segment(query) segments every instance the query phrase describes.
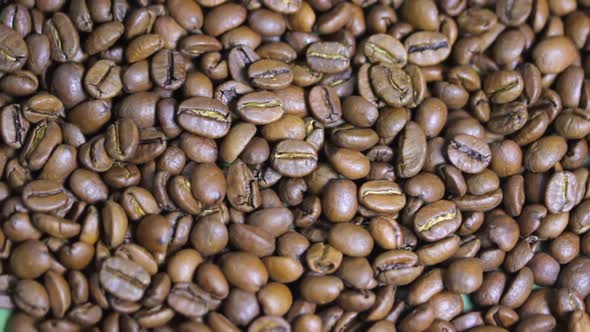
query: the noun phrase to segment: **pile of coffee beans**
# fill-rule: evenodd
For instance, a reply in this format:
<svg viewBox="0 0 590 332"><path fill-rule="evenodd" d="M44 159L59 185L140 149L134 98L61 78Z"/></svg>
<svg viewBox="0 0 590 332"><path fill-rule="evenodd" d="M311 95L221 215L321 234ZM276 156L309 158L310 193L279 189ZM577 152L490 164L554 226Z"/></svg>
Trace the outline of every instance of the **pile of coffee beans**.
<svg viewBox="0 0 590 332"><path fill-rule="evenodd" d="M590 173L587 167L590 131L590 0L0 0L0 308L14 309L7 331L302 332L413 332L590 331Z"/></svg>

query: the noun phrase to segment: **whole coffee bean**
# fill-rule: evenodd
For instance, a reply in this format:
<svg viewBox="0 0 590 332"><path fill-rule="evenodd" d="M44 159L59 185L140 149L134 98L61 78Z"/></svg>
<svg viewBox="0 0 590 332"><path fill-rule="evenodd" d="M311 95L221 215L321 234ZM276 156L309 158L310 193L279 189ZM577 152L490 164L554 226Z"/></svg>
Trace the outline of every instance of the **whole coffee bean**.
<svg viewBox="0 0 590 332"><path fill-rule="evenodd" d="M34 225L42 232L57 238L65 239L70 238L77 236L80 232L80 225L72 221L58 217L46 214L37 213L33 215L32 221Z"/></svg>
<svg viewBox="0 0 590 332"><path fill-rule="evenodd" d="M481 285L483 281L483 273L479 259L468 258L458 260L452 263L451 264L446 272L445 281L447 288L459 293L470 293L478 289Z"/></svg>
<svg viewBox="0 0 590 332"><path fill-rule="evenodd" d="M216 308L219 304L219 300L214 299L211 295L194 284L189 282L182 282L176 284L171 290L167 300L168 305L177 312L187 317L195 319L204 315L210 310Z"/></svg>
<svg viewBox="0 0 590 332"><path fill-rule="evenodd" d="M48 271L44 278L45 287L47 291L52 312L55 316L60 318L64 316L71 304L71 294L69 286L66 280L63 276L56 272L52 271Z"/></svg>
<svg viewBox="0 0 590 332"><path fill-rule="evenodd" d="M193 97L182 102L178 107L176 116L181 127L194 134L203 136L209 138L217 138L222 137L229 131L231 124L231 117L228 108L224 104L217 100L204 97Z"/></svg>
<svg viewBox="0 0 590 332"><path fill-rule="evenodd" d="M377 96L390 106L397 107L403 107L410 103L412 96L414 92L410 76L406 72L399 68L386 64L379 64L371 67L369 72L371 84Z"/></svg>
<svg viewBox="0 0 590 332"><path fill-rule="evenodd" d="M230 284L246 291L257 291L268 282L268 273L261 260L257 257L251 254L243 252L233 252L223 256L222 268L224 273Z"/></svg>
<svg viewBox="0 0 590 332"><path fill-rule="evenodd" d="M287 64L280 61L268 59L262 59L251 64L248 68L248 76L253 85L262 89L277 90L285 88L293 81L293 73Z"/></svg>
<svg viewBox="0 0 590 332"><path fill-rule="evenodd" d="M370 171L370 160L365 155L358 151L344 148L339 148L332 145L326 145L324 149L327 155L331 165L334 169L334 170L348 178L354 180L362 178L368 175Z"/></svg>
<svg viewBox="0 0 590 332"><path fill-rule="evenodd" d="M179 52L171 50L160 50L152 57L150 65L151 65L151 75L154 82L158 86L164 89L171 90L176 90L186 81L186 71L184 57Z"/></svg>
<svg viewBox="0 0 590 332"><path fill-rule="evenodd" d="M342 109L340 99L333 88L326 86L316 86L310 91L309 98L309 102L314 118L326 125L330 125L338 123L342 117Z"/></svg>
<svg viewBox="0 0 590 332"><path fill-rule="evenodd" d="M97 174L93 172L82 169L78 169L73 172L70 178L70 187L76 196L88 203L92 204L106 199L108 194L108 189Z"/></svg>
<svg viewBox="0 0 590 332"><path fill-rule="evenodd" d="M343 253L331 245L327 245L321 242L313 245L309 248L306 254L306 263L310 270L319 274L324 275L334 273L341 265L343 257Z"/></svg>
<svg viewBox="0 0 590 332"><path fill-rule="evenodd" d="M65 204L67 197L65 190L59 182L48 180L37 180L29 182L23 189L22 195L23 203L33 211L46 212L56 209Z"/></svg>
<svg viewBox="0 0 590 332"><path fill-rule="evenodd" d="M397 143L398 143L398 154L396 160L396 172L400 177L409 178L419 173L423 167L426 157L426 138L423 131L419 125L414 122L409 122L402 131Z"/></svg>
<svg viewBox="0 0 590 332"><path fill-rule="evenodd" d="M399 67L403 67L407 62L407 55L406 50L402 43L394 38L386 34L374 34L367 40L363 51L365 56L373 63L385 63Z"/></svg>
<svg viewBox="0 0 590 332"><path fill-rule="evenodd" d="M563 157L567 150L567 146L564 139L558 136L546 136L537 141L530 146L526 152L524 158L524 166L529 170L535 172L544 172L551 168L555 163Z"/></svg>
<svg viewBox="0 0 590 332"><path fill-rule="evenodd" d="M97 27L91 32L86 41L85 48L86 52L90 55L96 54L106 50L112 47L123 34L124 30L124 26L122 23L115 21L105 23Z"/></svg>
<svg viewBox="0 0 590 332"><path fill-rule="evenodd" d="M325 188L322 198L322 212L331 222L348 222L353 218L358 206L357 195L357 188L353 181L345 179L334 179L329 182Z"/></svg>
<svg viewBox="0 0 590 332"><path fill-rule="evenodd" d="M314 148L310 144L303 141L288 139L278 143L271 154L271 161L273 168L283 175L294 177L302 177L311 173L317 166L317 154Z"/></svg>
<svg viewBox="0 0 590 332"><path fill-rule="evenodd" d="M242 118L244 120L250 123L258 125L266 125L277 121L284 115L284 106L282 102L275 93L267 91L261 91L259 92L254 92L246 94L239 99L237 105L237 112Z"/></svg>
<svg viewBox="0 0 590 332"><path fill-rule="evenodd" d="M0 52L0 70L7 72L13 72L23 67L27 60L29 55L29 52L26 44L22 37L14 30L2 25L0 28L0 38L2 46L2 52Z"/></svg>
<svg viewBox="0 0 590 332"><path fill-rule="evenodd" d="M404 44L408 54L408 62L421 66L435 65L445 60L451 54L451 49L448 38L443 33L434 32L420 31L412 34L405 40Z"/></svg>
<svg viewBox="0 0 590 332"><path fill-rule="evenodd" d="M318 42L310 45L306 52L306 57L307 63L312 70L322 73L336 73L344 71L350 65L350 55L348 49L343 45L337 42Z"/></svg>
<svg viewBox="0 0 590 332"><path fill-rule="evenodd" d="M26 240L14 248L13 252L10 258L10 265L13 272L17 277L24 279L32 279L37 278L49 270L51 263L51 257L47 246L42 242L34 240Z"/></svg>
<svg viewBox="0 0 590 332"><path fill-rule="evenodd" d="M533 60L541 72L545 74L555 74L561 72L571 64L574 63L579 56L577 49L571 40L562 36L553 36L542 40L534 47L532 54Z"/></svg>
<svg viewBox="0 0 590 332"><path fill-rule="evenodd" d="M439 240L448 236L455 232L460 227L461 219L461 213L452 202L444 200L440 200L422 208L414 215L414 230L419 237L427 241L431 242Z"/></svg>
<svg viewBox="0 0 590 332"><path fill-rule="evenodd" d="M454 166L467 173L479 173L491 163L491 151L488 145L484 142L476 137L468 135L458 135L451 140L447 148L447 152L449 159Z"/></svg>
<svg viewBox="0 0 590 332"><path fill-rule="evenodd" d="M359 189L358 195L358 199L361 204L367 208L382 213L394 213L400 211L406 202L406 198L401 189L396 183L385 180L377 180L364 183Z"/></svg>
<svg viewBox="0 0 590 332"><path fill-rule="evenodd" d="M52 18L45 21L43 28L43 33L47 35L51 43L51 57L54 61L63 62L73 60L74 58L80 50L80 46L79 35L70 18L62 12L55 13Z"/></svg>
<svg viewBox="0 0 590 332"><path fill-rule="evenodd" d="M161 36L158 34L144 34L135 38L130 42L126 48L126 58L129 63L135 63L142 60L146 59L152 55L164 46L164 43Z"/></svg>
<svg viewBox="0 0 590 332"><path fill-rule="evenodd" d="M30 71L20 70L13 73L6 75L0 81L0 86L7 95L16 96L14 97L27 96L33 94L38 88L39 83L37 77Z"/></svg>
<svg viewBox="0 0 590 332"><path fill-rule="evenodd" d="M373 239L369 233L363 227L348 223L338 223L331 228L328 238L329 243L344 254L348 256L357 257L363 257L368 255L373 249Z"/></svg>
<svg viewBox="0 0 590 332"><path fill-rule="evenodd" d="M143 295L150 282L150 276L141 266L129 260L117 257L112 257L104 261L100 270L100 281L103 288L115 296L123 300L136 301L140 299Z"/></svg>
<svg viewBox="0 0 590 332"><path fill-rule="evenodd" d="M256 255L260 257L268 256L272 254L275 248L274 241L274 237L268 232L262 228L253 225L241 224L234 224L229 227L229 238L231 243L236 247L242 250Z"/></svg>
<svg viewBox="0 0 590 332"><path fill-rule="evenodd" d="M320 305L329 303L335 300L345 286L339 278L332 276L308 276L303 279L299 287L303 298L309 301Z"/></svg>
<svg viewBox="0 0 590 332"><path fill-rule="evenodd" d="M22 280L15 286L13 298L16 306L26 313L35 318L40 318L46 315L50 309L49 297L46 290L39 282L32 280Z"/></svg>
<svg viewBox="0 0 590 332"><path fill-rule="evenodd" d="M21 148L25 142L26 137L30 127L30 123L23 116L20 105L15 104L5 106L1 111L0 116L0 125L3 143L13 148Z"/></svg>
<svg viewBox="0 0 590 332"><path fill-rule="evenodd" d="M524 86L523 79L517 71L498 71L486 77L484 84L484 90L492 102L499 104L507 103L514 100L522 93Z"/></svg>
<svg viewBox="0 0 590 332"><path fill-rule="evenodd" d="M390 285L406 285L412 282L422 273L424 266L419 265L418 256L410 251L396 249L384 252L376 257L373 263L373 268L376 274L376 278L381 282Z"/></svg>
<svg viewBox="0 0 590 332"><path fill-rule="evenodd" d="M241 211L246 212L254 210L261 204L260 197L260 190L258 184L255 180L251 171L239 158L229 167L227 175L227 181L228 187L227 196L230 203L233 207Z"/></svg>
<svg viewBox="0 0 590 332"><path fill-rule="evenodd" d="M84 79L84 83L86 90L93 98L102 99L109 99L119 94L122 89L121 74L121 68L112 61L108 60L99 60L91 67L89 69Z"/></svg>

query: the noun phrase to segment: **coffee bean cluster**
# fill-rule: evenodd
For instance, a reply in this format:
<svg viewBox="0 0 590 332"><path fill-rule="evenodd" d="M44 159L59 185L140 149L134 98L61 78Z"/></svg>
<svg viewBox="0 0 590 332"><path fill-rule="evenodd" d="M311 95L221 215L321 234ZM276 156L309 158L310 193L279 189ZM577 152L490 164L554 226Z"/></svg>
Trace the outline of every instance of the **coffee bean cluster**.
<svg viewBox="0 0 590 332"><path fill-rule="evenodd" d="M0 308L14 309L7 331L302 332L503 332L590 331L590 174L586 164L590 150L590 0L0 0Z"/></svg>

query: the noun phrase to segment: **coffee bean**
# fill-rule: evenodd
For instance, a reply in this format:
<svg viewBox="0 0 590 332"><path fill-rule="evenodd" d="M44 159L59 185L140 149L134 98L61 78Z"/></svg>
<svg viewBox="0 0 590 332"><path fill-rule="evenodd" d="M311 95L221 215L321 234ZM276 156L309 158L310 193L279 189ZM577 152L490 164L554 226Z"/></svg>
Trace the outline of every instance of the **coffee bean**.
<svg viewBox="0 0 590 332"><path fill-rule="evenodd" d="M294 177L301 177L310 174L315 168L317 164L317 154L311 145L303 141L293 140L287 139L289 140L284 140L277 144L271 155L271 161L273 168L283 175Z"/></svg>
<svg viewBox="0 0 590 332"><path fill-rule="evenodd" d="M335 42L318 42L310 45L306 52L306 57L307 63L312 70L322 73L337 73L346 69L350 63L350 57L348 49L342 44Z"/></svg>
<svg viewBox="0 0 590 332"><path fill-rule="evenodd" d="M93 97L99 99L109 99L119 94L122 89L122 84L120 74L122 69L113 62L109 60L99 60L87 71L84 81L85 87L88 93Z"/></svg>
<svg viewBox="0 0 590 332"><path fill-rule="evenodd" d="M451 163L461 170L468 173L478 173L488 166L491 161L491 153L488 145L476 137L468 135L459 135L452 139L448 146L447 152Z"/></svg>
<svg viewBox="0 0 590 332"><path fill-rule="evenodd" d="M384 63L399 67L403 67L407 62L407 55L405 47L401 43L401 42L390 36L385 34L375 34L368 39L364 47L364 55L373 63Z"/></svg>
<svg viewBox="0 0 590 332"><path fill-rule="evenodd" d="M116 257L112 257L104 261L100 270L100 281L105 290L117 297L124 300L135 301L139 300L143 295L150 282L150 276L141 266L129 260Z"/></svg>
<svg viewBox="0 0 590 332"><path fill-rule="evenodd" d="M444 238L455 232L460 225L461 217L461 213L453 203L445 200L441 200L422 208L414 215L414 230L419 237L427 241L433 242Z"/></svg>
<svg viewBox="0 0 590 332"><path fill-rule="evenodd" d="M420 66L435 65L445 60L450 54L451 50L451 46L447 37L441 33L421 31L423 32L416 32L412 34L405 40L404 44L407 51L409 62Z"/></svg>
<svg viewBox="0 0 590 332"><path fill-rule="evenodd" d="M310 104L312 113L316 119L322 123L328 125L336 124L341 120L342 116L341 101L333 88L324 86L316 86L310 91L309 98L309 104Z"/></svg>
<svg viewBox="0 0 590 332"><path fill-rule="evenodd" d="M112 22L108 22L96 27L93 30L86 41L85 48L86 52L91 55L99 53L108 49L114 45L117 41L123 34L124 30L123 24L119 22L114 21Z"/></svg>
<svg viewBox="0 0 590 332"><path fill-rule="evenodd" d="M54 14L52 18L45 21L43 28L43 33L48 36L51 43L51 57L54 61L63 62L75 59L74 58L80 50L79 35L72 22L68 16L61 12Z"/></svg>
<svg viewBox="0 0 590 332"><path fill-rule="evenodd" d="M377 278L381 282L387 284L406 285L410 283L418 277L424 268L423 266L419 265L418 258L413 252L397 249L387 251L376 257L373 263L373 268Z"/></svg>
<svg viewBox="0 0 590 332"><path fill-rule="evenodd" d="M180 103L177 110L177 118L181 127L194 134L201 135L210 138L218 138L224 136L229 131L231 124L231 119L228 108L223 104L217 100L204 97L194 97Z"/></svg>
<svg viewBox="0 0 590 332"><path fill-rule="evenodd" d="M183 84L186 79L186 72L184 58L179 52L171 50L160 50L151 58L151 75L154 82L158 86L164 89L171 90L176 90Z"/></svg>
<svg viewBox="0 0 590 332"><path fill-rule="evenodd" d="M3 45L0 54L0 70L8 72L13 72L23 67L28 58L29 54L27 46L21 36L14 30L3 25L0 29L0 36L1 44Z"/></svg>
<svg viewBox="0 0 590 332"><path fill-rule="evenodd" d="M248 76L253 85L262 89L277 90L285 88L293 81L293 73L287 64L280 61L268 59L262 59L251 64L248 68Z"/></svg>
<svg viewBox="0 0 590 332"><path fill-rule="evenodd" d="M262 91L258 92L254 92L246 94L239 99L237 105L237 111L244 121L258 125L265 125L278 121L283 115L284 111L284 107L283 103L276 94L268 91Z"/></svg>

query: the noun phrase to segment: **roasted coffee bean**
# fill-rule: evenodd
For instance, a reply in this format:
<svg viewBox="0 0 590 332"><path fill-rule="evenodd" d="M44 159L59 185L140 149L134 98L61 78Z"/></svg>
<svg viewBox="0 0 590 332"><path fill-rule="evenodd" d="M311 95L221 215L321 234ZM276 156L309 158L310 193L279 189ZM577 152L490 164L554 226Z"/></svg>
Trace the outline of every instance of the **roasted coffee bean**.
<svg viewBox="0 0 590 332"><path fill-rule="evenodd" d="M86 41L85 48L86 52L90 55L93 55L101 52L107 50L112 47L123 34L124 30L124 26L121 22L113 21L98 26L91 32Z"/></svg>
<svg viewBox="0 0 590 332"><path fill-rule="evenodd" d="M22 37L14 30L8 27L3 24L0 28L0 38L2 46L0 54L0 70L7 72L13 72L23 67L27 60L29 55L29 51Z"/></svg>
<svg viewBox="0 0 590 332"><path fill-rule="evenodd" d="M20 105L15 104L5 106L1 111L0 116L0 125L3 142L10 147L17 149L22 147L24 144L30 127L30 123L23 116Z"/></svg>
<svg viewBox="0 0 590 332"><path fill-rule="evenodd" d="M61 62L72 61L80 50L79 34L68 16L61 12L56 12L51 19L46 20L43 26L43 33L48 36L51 43L51 57L54 61Z"/></svg>
<svg viewBox="0 0 590 332"><path fill-rule="evenodd" d="M126 48L126 60L130 63L135 63L142 60L146 59L162 48L164 43L161 36L158 34L145 34L139 36L135 38L130 42Z"/></svg>
<svg viewBox="0 0 590 332"><path fill-rule="evenodd" d="M177 110L177 117L180 126L191 133L209 138L217 138L222 137L229 131L231 124L231 120L230 113L227 107L219 101L214 99L203 97L194 97L180 103Z"/></svg>
<svg viewBox="0 0 590 332"><path fill-rule="evenodd" d="M414 230L419 237L430 242L436 241L444 238L452 234L460 227L461 219L461 213L453 203L449 201L441 200L424 207L417 211L414 217Z"/></svg>
<svg viewBox="0 0 590 332"><path fill-rule="evenodd" d="M284 107L283 103L275 93L267 91L262 91L260 92L254 92L246 94L239 99L237 103L237 112L242 118L244 120L250 123L258 125L266 125L277 121L284 115Z"/></svg>
<svg viewBox="0 0 590 332"><path fill-rule="evenodd" d="M248 68L248 77L254 86L262 89L277 90L285 88L293 81L293 73L287 64L280 61L268 59L262 59L251 64Z"/></svg>
<svg viewBox="0 0 590 332"><path fill-rule="evenodd" d="M403 67L407 62L407 53L405 47L396 39L386 34L374 34L367 40L363 51L365 56L373 63L384 63L399 67Z"/></svg>
<svg viewBox="0 0 590 332"><path fill-rule="evenodd" d="M184 57L179 52L171 50L160 50L152 57L150 65L151 65L151 75L152 79L156 85L164 89L171 90L176 90L186 81L186 71Z"/></svg>
<svg viewBox="0 0 590 332"><path fill-rule="evenodd" d="M398 151L395 168L398 175L404 178L408 178L418 174L422 169L425 163L426 157L426 138L424 133L420 126L414 122L408 122L400 134L397 142L398 144Z"/></svg>
<svg viewBox="0 0 590 332"><path fill-rule="evenodd" d="M322 73L336 73L344 71L350 64L350 57L349 50L344 45L337 42L318 42L310 45L306 52L306 57L307 63L312 70Z"/></svg>
<svg viewBox="0 0 590 332"><path fill-rule="evenodd" d="M247 212L251 211L259 207L261 203L260 192L259 186L254 177L251 171L241 160L237 159L229 168L227 174L227 182L228 186L227 197L231 205L240 211Z"/></svg>
<svg viewBox="0 0 590 332"><path fill-rule="evenodd" d="M451 54L451 46L447 37L443 33L422 31L420 32L416 32L412 34L405 40L404 44L407 51L409 62L421 66L435 65L442 62Z"/></svg>
<svg viewBox="0 0 590 332"><path fill-rule="evenodd" d="M100 270L100 281L103 288L115 296L123 300L136 301L141 298L150 282L150 276L141 266L129 260L116 257L112 257L104 261Z"/></svg>
<svg viewBox="0 0 590 332"><path fill-rule="evenodd" d="M300 177L308 175L314 170L317 165L317 153L310 144L303 141L287 139L278 143L271 154L271 161L273 168L283 175L294 177Z"/></svg>
<svg viewBox="0 0 590 332"><path fill-rule="evenodd" d="M406 198L401 189L396 183L385 180L375 180L373 181L369 181L365 183L359 188L358 199L361 204L368 209L382 213L395 213L401 210L406 202Z"/></svg>
<svg viewBox="0 0 590 332"><path fill-rule="evenodd" d="M376 257L373 263L373 268L376 274L376 278L383 283L393 285L407 285L413 281L420 275L425 266L419 265L418 256L412 252L404 250L397 249L384 252Z"/></svg>
<svg viewBox="0 0 590 332"><path fill-rule="evenodd" d="M468 135L458 135L451 140L448 145L447 152L449 159L454 166L467 173L479 173L490 164L492 155L488 144L474 136Z"/></svg>
<svg viewBox="0 0 590 332"><path fill-rule="evenodd" d="M310 91L309 98L309 102L312 113L317 120L326 125L330 125L338 123L342 117L342 109L340 100L334 89L328 86L316 86Z"/></svg>
<svg viewBox="0 0 590 332"><path fill-rule="evenodd" d="M13 297L16 307L34 318L40 318L46 315L50 309L49 297L45 288L39 282L32 280L20 280L15 288Z"/></svg>
<svg viewBox="0 0 590 332"><path fill-rule="evenodd" d="M371 84L377 96L390 106L397 107L402 107L409 104L414 93L410 76L406 72L401 69L388 64L379 64L371 67L369 72Z"/></svg>

